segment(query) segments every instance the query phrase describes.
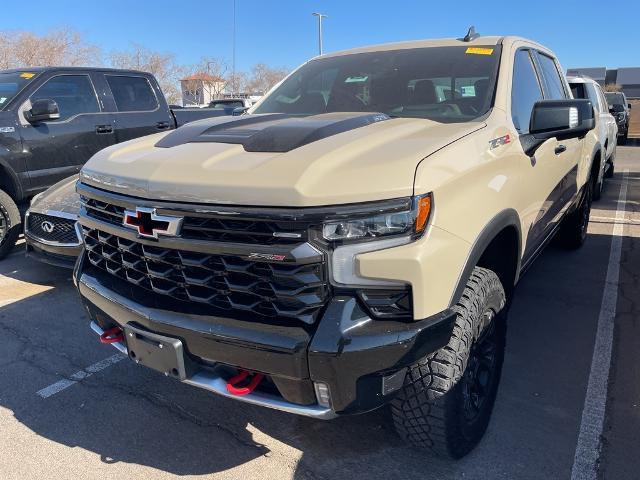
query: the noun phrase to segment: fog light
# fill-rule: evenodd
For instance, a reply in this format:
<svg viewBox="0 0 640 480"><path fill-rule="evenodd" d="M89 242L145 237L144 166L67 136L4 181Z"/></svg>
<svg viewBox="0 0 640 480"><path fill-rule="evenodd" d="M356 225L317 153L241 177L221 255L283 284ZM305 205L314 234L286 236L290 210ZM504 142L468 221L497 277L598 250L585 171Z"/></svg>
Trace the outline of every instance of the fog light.
<svg viewBox="0 0 640 480"><path fill-rule="evenodd" d="M326 407L330 407L330 393L328 385L324 383L318 382L314 382L314 387L317 400L319 405Z"/></svg>

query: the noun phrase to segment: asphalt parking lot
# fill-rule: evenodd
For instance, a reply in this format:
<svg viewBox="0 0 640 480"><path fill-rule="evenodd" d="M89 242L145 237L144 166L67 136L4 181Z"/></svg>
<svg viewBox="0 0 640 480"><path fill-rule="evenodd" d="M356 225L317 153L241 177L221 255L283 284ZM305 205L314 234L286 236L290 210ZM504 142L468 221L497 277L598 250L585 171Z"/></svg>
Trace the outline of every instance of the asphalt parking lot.
<svg viewBox="0 0 640 480"><path fill-rule="evenodd" d="M609 381L598 477L609 479L638 479L640 459L636 453L640 442L640 314L637 302L640 283L640 147L618 147L615 177L608 182L602 201L594 204L586 247L573 253L551 245L522 280L510 315L506 361L495 410L486 437L469 456L458 462L443 461L402 445L382 411L325 423L240 404L181 384L131 363L111 348L99 344L78 301L69 272L35 263L23 257L20 247L0 265L0 479L101 479L186 477L268 479L402 478L415 479L481 478L504 479L570 478L580 473L574 458L579 441L589 455L590 422L597 421L597 378ZM594 346L611 344L604 312L615 313L611 370L600 349L594 358ZM621 262L612 262L618 244ZM626 190L626 199L619 201L621 189ZM584 416L585 397L589 408Z"/></svg>

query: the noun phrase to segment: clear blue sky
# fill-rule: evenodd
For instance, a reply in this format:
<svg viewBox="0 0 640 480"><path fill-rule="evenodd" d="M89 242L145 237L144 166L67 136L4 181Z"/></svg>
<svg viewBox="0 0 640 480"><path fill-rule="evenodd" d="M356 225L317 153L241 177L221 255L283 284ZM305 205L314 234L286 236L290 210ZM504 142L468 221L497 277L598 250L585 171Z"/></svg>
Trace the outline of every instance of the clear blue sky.
<svg viewBox="0 0 640 480"><path fill-rule="evenodd" d="M536 40L554 50L565 68L592 66L640 66L640 0L604 1L545 0L526 2L519 0L509 2L481 1L477 2L418 0L237 0L237 69L246 70L256 63L263 62L276 66L294 67L317 52L316 20L310 13L319 11L330 16L325 22L325 50L330 51L368 44L424 38L462 36L469 25L474 24L481 34L515 34ZM174 53L181 64L193 64L204 56L219 57L231 63L232 13L233 0L194 1L190 0L111 0L107 2L59 0L55 1L3 1L0 30L29 30L42 33L52 28L70 26L108 53L113 50L126 49L133 41L155 50ZM616 6L607 10L600 8L606 5Z"/></svg>

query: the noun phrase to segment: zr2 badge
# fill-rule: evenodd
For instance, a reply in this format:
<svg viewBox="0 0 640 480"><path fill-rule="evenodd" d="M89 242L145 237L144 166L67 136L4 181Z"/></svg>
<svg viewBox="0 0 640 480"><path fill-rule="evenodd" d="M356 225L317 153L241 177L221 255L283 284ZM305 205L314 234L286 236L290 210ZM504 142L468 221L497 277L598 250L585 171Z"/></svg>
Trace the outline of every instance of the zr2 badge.
<svg viewBox="0 0 640 480"><path fill-rule="evenodd" d="M500 146L505 145L510 143L510 135L508 134L501 137L496 138L489 141L489 149L492 150Z"/></svg>

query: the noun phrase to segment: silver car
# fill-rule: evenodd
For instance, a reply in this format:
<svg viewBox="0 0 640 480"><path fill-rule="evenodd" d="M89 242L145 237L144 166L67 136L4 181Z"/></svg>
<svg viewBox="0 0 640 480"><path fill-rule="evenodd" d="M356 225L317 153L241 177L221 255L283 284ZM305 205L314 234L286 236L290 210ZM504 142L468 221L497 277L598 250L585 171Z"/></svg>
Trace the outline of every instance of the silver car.
<svg viewBox="0 0 640 480"><path fill-rule="evenodd" d="M82 248L81 234L77 222L80 205L79 195L75 192L75 184L78 177L74 175L57 183L44 192L34 197L25 216L24 229L27 256L31 257L49 264L63 267L72 268Z"/></svg>

